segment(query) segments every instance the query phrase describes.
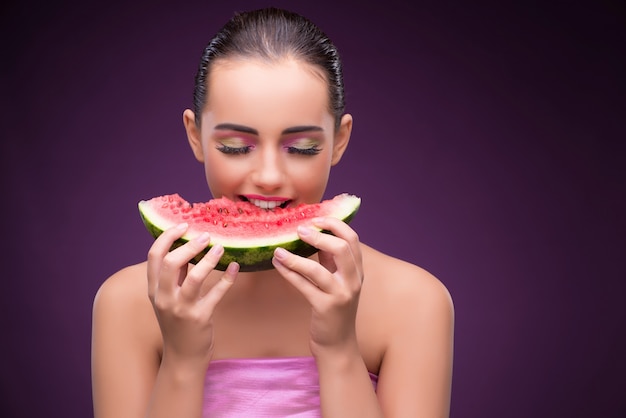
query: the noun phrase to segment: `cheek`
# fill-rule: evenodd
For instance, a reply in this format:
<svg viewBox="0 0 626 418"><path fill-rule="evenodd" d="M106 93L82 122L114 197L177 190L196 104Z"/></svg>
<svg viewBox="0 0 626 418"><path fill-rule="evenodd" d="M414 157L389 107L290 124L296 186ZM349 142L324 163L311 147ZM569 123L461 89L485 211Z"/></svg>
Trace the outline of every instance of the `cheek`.
<svg viewBox="0 0 626 418"><path fill-rule="evenodd" d="M310 203L315 203L320 201L325 191L329 176L330 168L330 163L324 158L317 158L307 163L297 162L291 166L289 171L291 180L299 191L302 197Z"/></svg>
<svg viewBox="0 0 626 418"><path fill-rule="evenodd" d="M238 171L229 166L219 155L208 153L210 154L205 154L205 160L204 169L207 183L214 197L220 197L229 186L237 181L236 174L237 176Z"/></svg>

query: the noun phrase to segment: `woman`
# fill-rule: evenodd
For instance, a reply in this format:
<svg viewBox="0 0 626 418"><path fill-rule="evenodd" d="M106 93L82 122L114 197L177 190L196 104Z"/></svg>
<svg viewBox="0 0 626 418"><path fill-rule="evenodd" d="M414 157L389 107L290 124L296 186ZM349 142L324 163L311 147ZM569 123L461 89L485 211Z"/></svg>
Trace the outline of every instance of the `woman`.
<svg viewBox="0 0 626 418"><path fill-rule="evenodd" d="M317 255L305 259L281 249L275 251L272 270L241 274L235 262L224 272L213 270L223 251L218 244L194 267L187 263L210 242L211 236L202 236L171 252L170 246L188 227L182 224L163 233L150 248L146 262L123 269L104 282L94 300L92 364L95 417L299 416L304 417L443 417L449 414L453 336L453 305L447 289L432 275L418 267L379 252L360 242L354 230L337 219L319 219L316 226L333 232L325 235L312 229L299 229L300 238L321 250ZM249 201L259 206L294 205L321 201L332 166L338 163L347 147L352 129L352 116L344 113L344 94L340 58L333 44L315 25L303 17L287 11L271 8L235 15L205 48L196 79L193 109L184 110L183 121L194 156L204 165L207 182L213 196Z"/></svg>

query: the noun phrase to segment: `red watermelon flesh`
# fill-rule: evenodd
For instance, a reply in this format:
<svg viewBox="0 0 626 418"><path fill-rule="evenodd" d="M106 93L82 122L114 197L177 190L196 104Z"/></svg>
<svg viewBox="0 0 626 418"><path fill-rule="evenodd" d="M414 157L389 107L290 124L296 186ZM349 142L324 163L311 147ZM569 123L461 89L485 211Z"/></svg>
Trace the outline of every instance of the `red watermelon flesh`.
<svg viewBox="0 0 626 418"><path fill-rule="evenodd" d="M139 210L145 226L156 239L164 230L184 222L190 224L187 233L174 244L173 248L177 247L206 231L210 234L211 239L208 247L191 262L196 263L214 243L220 243L225 250L217 269L224 270L231 261L239 262L241 271L258 271L272 268L271 260L275 247L282 247L300 255L308 257L318 250L298 239L296 228L300 225L312 225L311 220L316 217L334 217L349 223L360 207L360 198L344 193L316 204L302 204L289 208L262 209L249 202L230 200L226 198L213 199L204 203L189 203L177 194L166 195L139 202Z"/></svg>

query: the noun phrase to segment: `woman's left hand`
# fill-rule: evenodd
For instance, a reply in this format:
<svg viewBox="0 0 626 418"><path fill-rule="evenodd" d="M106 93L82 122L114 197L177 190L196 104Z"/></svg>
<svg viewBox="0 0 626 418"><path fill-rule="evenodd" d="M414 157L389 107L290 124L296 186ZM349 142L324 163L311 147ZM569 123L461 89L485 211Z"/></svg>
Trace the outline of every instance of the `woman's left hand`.
<svg viewBox="0 0 626 418"><path fill-rule="evenodd" d="M359 238L355 231L340 219L330 218L315 219L315 226L330 231L333 235L321 232L311 227L300 227L297 232L303 241L319 249L319 263L312 259L301 257L280 248L275 250L273 263L278 272L302 293L312 307L311 330L311 349L313 355L329 350L357 349L355 324L360 292L363 280L363 269Z"/></svg>

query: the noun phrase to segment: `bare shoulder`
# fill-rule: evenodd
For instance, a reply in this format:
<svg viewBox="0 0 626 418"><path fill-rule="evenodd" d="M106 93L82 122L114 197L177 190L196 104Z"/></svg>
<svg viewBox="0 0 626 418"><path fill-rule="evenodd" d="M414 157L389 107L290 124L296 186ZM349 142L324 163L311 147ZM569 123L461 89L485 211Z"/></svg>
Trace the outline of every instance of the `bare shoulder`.
<svg viewBox="0 0 626 418"><path fill-rule="evenodd" d="M143 341L152 341L156 344L160 338L157 321L148 296L146 272L146 262L124 268L110 276L102 283L95 296L93 306L94 327L105 328L112 327L121 333L125 328L130 333L138 333L138 336L143 336Z"/></svg>
<svg viewBox="0 0 626 418"><path fill-rule="evenodd" d="M362 249L365 278L364 290L376 296L378 304L391 303L394 308L392 312L403 314L397 310L402 306L422 310L438 309L452 313L453 309L452 298L446 286L430 272L418 266L383 253L363 244ZM404 306L402 302L406 302L409 306Z"/></svg>
<svg viewBox="0 0 626 418"><path fill-rule="evenodd" d="M146 262L124 268L113 274L102 283L96 294L94 302L95 307L103 305L114 305L122 308L126 307L131 309L135 308L140 309L146 302L149 303L147 289Z"/></svg>
<svg viewBox="0 0 626 418"><path fill-rule="evenodd" d="M357 330L366 361L370 370L378 371L379 377L378 393L380 401L389 416L448 416L450 397L453 353L454 309L451 295L443 283L431 273L420 267L382 253L363 244L362 250L364 270L364 279L359 307Z"/></svg>
<svg viewBox="0 0 626 418"><path fill-rule="evenodd" d="M104 281L96 294L93 305L92 328L92 385L94 409L97 416L139 416L144 414L160 361L161 338L157 320L148 297L145 262L122 269Z"/></svg>

